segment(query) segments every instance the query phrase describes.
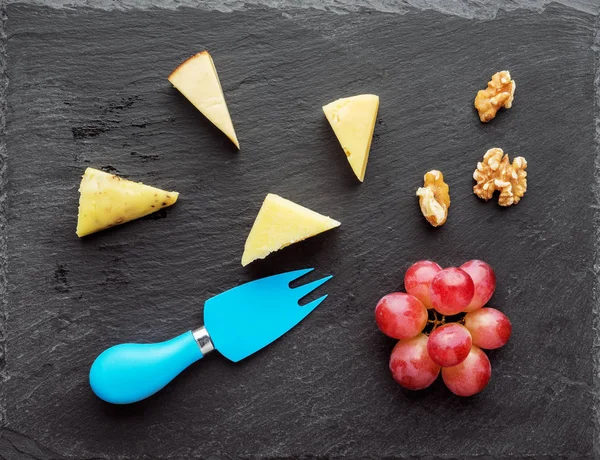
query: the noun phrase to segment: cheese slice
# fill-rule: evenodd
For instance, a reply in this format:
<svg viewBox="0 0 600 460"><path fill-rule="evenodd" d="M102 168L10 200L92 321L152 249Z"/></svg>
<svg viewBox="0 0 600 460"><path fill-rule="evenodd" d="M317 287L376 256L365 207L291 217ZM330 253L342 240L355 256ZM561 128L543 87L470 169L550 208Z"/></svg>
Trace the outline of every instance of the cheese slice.
<svg viewBox="0 0 600 460"><path fill-rule="evenodd" d="M168 79L188 100L232 141L239 150L240 147L225 100L219 78L211 56L207 51L203 51L191 57L174 70Z"/></svg>
<svg viewBox="0 0 600 460"><path fill-rule="evenodd" d="M344 151L353 170L358 179L362 182L364 178L372 139L379 105L379 97L371 94L365 94L339 99L324 106L323 111Z"/></svg>
<svg viewBox="0 0 600 460"><path fill-rule="evenodd" d="M176 202L179 194L175 192L170 192L121 178L115 175L91 168L87 168L83 176L80 186L80 195L78 221L76 233L80 237L118 225L147 215L166 207L170 206Z"/></svg>
<svg viewBox="0 0 600 460"><path fill-rule="evenodd" d="M242 259L242 265L245 266L255 260L264 258L271 253L313 236L339 226L340 222L320 214L274 194L268 194L263 203L247 239Z"/></svg>

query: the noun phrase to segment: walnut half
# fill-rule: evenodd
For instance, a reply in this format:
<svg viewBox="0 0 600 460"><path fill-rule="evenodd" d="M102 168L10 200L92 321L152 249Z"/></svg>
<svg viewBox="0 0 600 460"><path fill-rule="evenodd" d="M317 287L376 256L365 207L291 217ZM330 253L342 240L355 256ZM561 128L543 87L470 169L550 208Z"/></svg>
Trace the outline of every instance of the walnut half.
<svg viewBox="0 0 600 460"><path fill-rule="evenodd" d="M491 198L496 190L500 191L498 203L502 206L509 206L513 204L517 204L524 195L527 189L527 161L522 157L515 158L511 165L508 154L504 154L503 149L497 148L492 148L485 153L482 161L478 163L477 168L473 174L473 178L477 182L473 189L474 193L479 197L487 201Z"/></svg>
<svg viewBox="0 0 600 460"><path fill-rule="evenodd" d="M502 71L493 75L491 80L487 85L487 89L478 91L474 103L475 107L478 111L481 122L487 122L494 118L498 110L502 107L508 109L512 107L516 85L515 81L511 79L510 71Z"/></svg>
<svg viewBox="0 0 600 460"><path fill-rule="evenodd" d="M426 173L424 177L424 187L420 187L415 194L419 197L419 203L422 214L432 226L437 227L443 225L446 221L450 205L449 186L444 182L442 173L437 170L433 170Z"/></svg>

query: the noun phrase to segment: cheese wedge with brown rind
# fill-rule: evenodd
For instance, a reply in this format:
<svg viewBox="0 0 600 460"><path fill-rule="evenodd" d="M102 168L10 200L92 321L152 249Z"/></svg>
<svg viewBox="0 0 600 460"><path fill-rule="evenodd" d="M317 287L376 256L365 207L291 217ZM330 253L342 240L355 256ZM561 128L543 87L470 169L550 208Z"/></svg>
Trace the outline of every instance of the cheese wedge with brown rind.
<svg viewBox="0 0 600 460"><path fill-rule="evenodd" d="M240 147L226 103L219 78L212 58L208 51L203 51L191 57L174 70L168 79L196 108L229 138L239 150Z"/></svg>
<svg viewBox="0 0 600 460"><path fill-rule="evenodd" d="M180 195L176 192L170 192L129 180L92 168L87 168L83 176L80 186L79 212L76 234L81 237L142 217L174 204Z"/></svg>

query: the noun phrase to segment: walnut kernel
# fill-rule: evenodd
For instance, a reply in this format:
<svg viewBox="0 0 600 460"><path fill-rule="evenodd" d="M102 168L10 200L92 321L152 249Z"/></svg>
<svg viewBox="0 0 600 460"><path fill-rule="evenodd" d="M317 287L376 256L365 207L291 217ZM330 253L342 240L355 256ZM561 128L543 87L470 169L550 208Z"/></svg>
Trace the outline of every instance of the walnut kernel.
<svg viewBox="0 0 600 460"><path fill-rule="evenodd" d="M432 226L437 227L443 225L446 221L450 205L449 186L444 182L442 172L433 170L426 173L424 177L424 187L420 187L415 194L419 197L419 203L422 214Z"/></svg>
<svg viewBox="0 0 600 460"><path fill-rule="evenodd" d="M516 85L515 81L511 79L509 71L502 71L493 75L491 80L487 85L487 89L478 91L474 103L476 109L482 122L487 122L494 118L498 110L502 107L507 109L511 108L514 97Z"/></svg>
<svg viewBox="0 0 600 460"><path fill-rule="evenodd" d="M473 189L474 193L479 197L487 201L491 198L496 190L500 191L500 196L498 201L501 206L509 206L513 204L517 204L524 195L527 189L527 161L522 157L515 158L511 165L508 154L504 154L503 149L497 148L492 148L485 153L482 162L479 162L476 169L473 174L473 178L477 182Z"/></svg>

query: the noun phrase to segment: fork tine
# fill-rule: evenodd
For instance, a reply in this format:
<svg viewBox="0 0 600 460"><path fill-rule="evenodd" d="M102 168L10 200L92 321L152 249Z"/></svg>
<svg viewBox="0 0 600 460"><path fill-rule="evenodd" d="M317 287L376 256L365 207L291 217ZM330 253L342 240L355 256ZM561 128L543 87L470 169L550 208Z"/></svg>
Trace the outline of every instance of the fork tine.
<svg viewBox="0 0 600 460"><path fill-rule="evenodd" d="M315 281L293 289L294 294L297 295L298 301L315 290L333 277L334 276L328 276L321 279Z"/></svg>
<svg viewBox="0 0 600 460"><path fill-rule="evenodd" d="M288 284L298 279L314 270L313 268L304 269L292 271L273 276L273 278L276 278L281 282L287 283Z"/></svg>
<svg viewBox="0 0 600 460"><path fill-rule="evenodd" d="M304 316L308 315L311 312L321 304L328 296L328 294L326 294L321 297L303 306L299 307L304 314Z"/></svg>

